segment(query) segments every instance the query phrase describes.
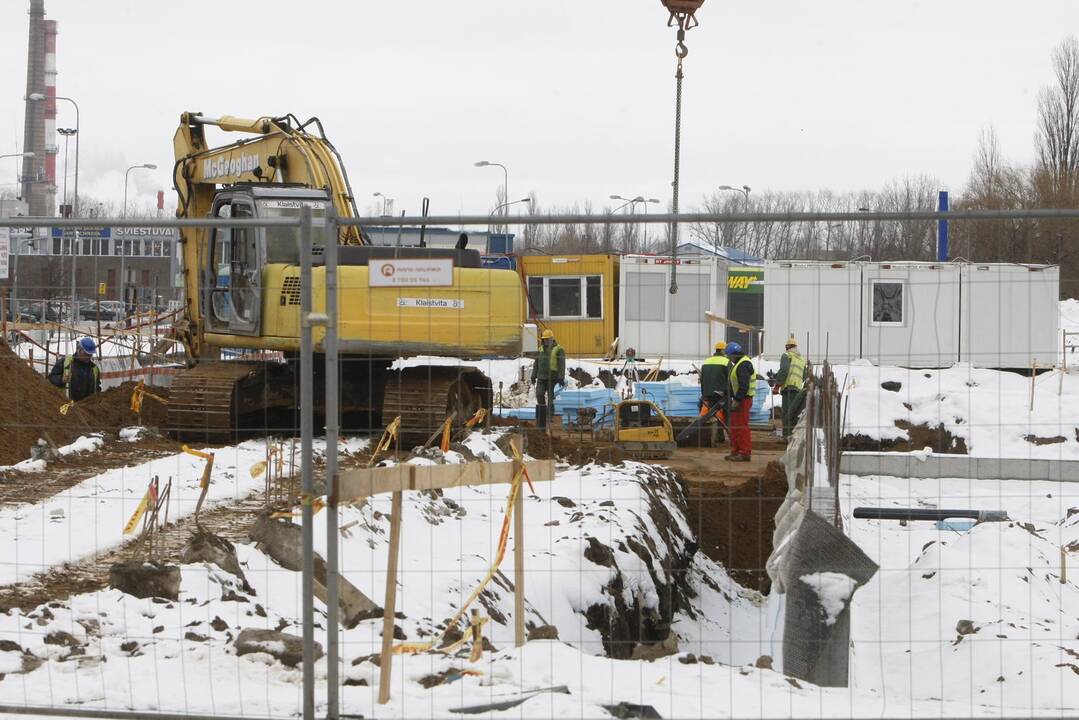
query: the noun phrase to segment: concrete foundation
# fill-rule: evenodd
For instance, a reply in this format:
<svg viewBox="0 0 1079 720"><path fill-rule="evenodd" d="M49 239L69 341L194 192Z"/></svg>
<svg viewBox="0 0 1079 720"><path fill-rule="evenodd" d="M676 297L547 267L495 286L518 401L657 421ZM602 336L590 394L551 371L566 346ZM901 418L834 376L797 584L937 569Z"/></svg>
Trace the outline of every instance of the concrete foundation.
<svg viewBox="0 0 1079 720"><path fill-rule="evenodd" d="M1079 461L1074 460L1001 458L976 457L948 454L921 454L874 452L844 452L841 458L840 473L862 476L883 476L909 478L945 478L1003 480L1037 480L1079 482Z"/></svg>

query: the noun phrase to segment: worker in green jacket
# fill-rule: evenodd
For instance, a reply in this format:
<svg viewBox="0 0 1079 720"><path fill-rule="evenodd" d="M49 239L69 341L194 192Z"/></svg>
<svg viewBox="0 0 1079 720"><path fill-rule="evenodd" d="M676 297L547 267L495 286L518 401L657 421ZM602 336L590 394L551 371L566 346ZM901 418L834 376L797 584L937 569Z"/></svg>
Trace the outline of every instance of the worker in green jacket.
<svg viewBox="0 0 1079 720"><path fill-rule="evenodd" d="M788 440L800 413L800 408L796 408L796 398L803 389L805 381L807 360L798 351L797 340L791 335L786 343L779 370L775 377L775 386L780 392L782 403L782 430L784 439Z"/></svg>
<svg viewBox="0 0 1079 720"><path fill-rule="evenodd" d="M555 415L554 406L555 386L563 387L565 383L565 351L555 340L553 332L547 328L541 335L541 349L534 363L531 378L536 387L537 409L536 414L537 426L542 429L546 428L548 417Z"/></svg>
<svg viewBox="0 0 1079 720"><path fill-rule="evenodd" d="M701 396L698 404L700 416L713 416L723 425L727 425L729 389L730 360L725 356L726 342L721 340L714 345L714 354L705 359L700 369ZM716 440L723 442L722 429Z"/></svg>

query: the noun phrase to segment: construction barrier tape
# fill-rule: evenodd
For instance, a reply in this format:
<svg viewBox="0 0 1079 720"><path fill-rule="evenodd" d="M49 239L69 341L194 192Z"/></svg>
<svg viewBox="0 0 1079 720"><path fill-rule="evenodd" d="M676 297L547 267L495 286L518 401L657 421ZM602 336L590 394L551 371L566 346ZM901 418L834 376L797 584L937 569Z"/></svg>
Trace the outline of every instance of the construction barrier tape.
<svg viewBox="0 0 1079 720"><path fill-rule="evenodd" d="M133 514L123 528L123 534L128 535L132 533L145 513L151 501L151 492L153 489L153 484L147 490Z"/></svg>
<svg viewBox="0 0 1079 720"><path fill-rule="evenodd" d="M404 643L394 646L393 653L398 654L405 652L412 653L427 652L435 648L445 637L451 628L455 627L472 603L476 600L493 578L504 559L514 507L526 471L522 463L514 477L509 494L495 558L488 572L450 621L446 623L446 628L437 639L428 643ZM438 652L451 653L462 645L466 638L471 637L472 629L470 625L465 631L460 641L444 648L437 648ZM519 452L514 445L515 455L519 456Z"/></svg>

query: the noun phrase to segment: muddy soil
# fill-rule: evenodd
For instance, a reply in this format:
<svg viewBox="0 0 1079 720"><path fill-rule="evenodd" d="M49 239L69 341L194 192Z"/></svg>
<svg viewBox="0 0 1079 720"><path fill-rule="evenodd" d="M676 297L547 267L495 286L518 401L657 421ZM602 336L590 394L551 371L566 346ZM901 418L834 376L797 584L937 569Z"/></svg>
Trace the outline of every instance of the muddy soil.
<svg viewBox="0 0 1079 720"><path fill-rule="evenodd" d="M6 344L0 343L0 376L3 380L4 391L0 396L0 465L10 465L29 458L31 447L42 437L58 446L72 442L80 435L88 433L91 429L83 412L74 406L64 415L58 410L68 401L64 393L12 352Z"/></svg>
<svg viewBox="0 0 1079 720"><path fill-rule="evenodd" d="M887 440L876 439L860 434L850 434L843 437L843 449L852 451L897 452L919 451L929 446L934 453L967 455L968 451L965 439L955 436L942 425L931 427L926 424L913 425L906 420L896 420L895 425L908 433L910 440L891 439Z"/></svg>
<svg viewBox="0 0 1079 720"><path fill-rule="evenodd" d="M96 451L48 459L45 471L35 473L9 472L0 484L0 505L9 504L35 503L62 492L94 475L113 469L137 465L151 460L180 452L180 443L163 437L145 436L134 443L110 438L103 447Z"/></svg>
<svg viewBox="0 0 1079 720"><path fill-rule="evenodd" d="M688 516L703 552L726 568L733 579L746 587L766 593L770 590L770 580L764 570L765 563L772 550L772 537L775 527L775 514L786 496L788 487L783 467L777 462L770 462L759 476L749 478L737 485L697 480L688 481Z"/></svg>
<svg viewBox="0 0 1079 720"><path fill-rule="evenodd" d="M534 427L522 426L521 431L525 436L526 453L538 459L561 459L572 465L583 465L591 462L617 464L625 461L629 457L610 441L593 440L587 437L581 438L573 434L567 436L560 432L549 436L546 432Z"/></svg>
<svg viewBox="0 0 1079 720"><path fill-rule="evenodd" d="M144 397L142 408L142 420L130 409L131 397L138 383L132 382L125 382L118 386L110 388L84 399L75 405L91 420L94 430L116 432L121 428L136 425L159 428L165 427L167 422L167 409L165 405L149 397ZM168 389L147 386L146 391L167 399Z"/></svg>

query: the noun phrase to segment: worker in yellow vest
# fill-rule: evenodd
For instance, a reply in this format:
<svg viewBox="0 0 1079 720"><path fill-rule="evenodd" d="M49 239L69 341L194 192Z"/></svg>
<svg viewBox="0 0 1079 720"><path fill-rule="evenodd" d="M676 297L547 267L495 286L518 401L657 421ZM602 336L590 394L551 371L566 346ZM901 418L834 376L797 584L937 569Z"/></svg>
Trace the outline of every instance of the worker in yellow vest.
<svg viewBox="0 0 1079 720"><path fill-rule="evenodd" d="M700 371L701 396L699 402L699 416L714 416L722 425L726 425L728 410L730 360L725 356L726 342L720 341L714 345L714 353L703 361ZM722 434L718 438L722 442Z"/></svg>
<svg viewBox="0 0 1079 720"><path fill-rule="evenodd" d="M531 379L536 386L536 395L537 403L536 410L537 426L543 430L547 427L548 418L555 415L554 404L555 386L563 387L565 383L565 351L556 341L552 331L546 328L541 335L541 348L533 366Z"/></svg>
<svg viewBox="0 0 1079 720"><path fill-rule="evenodd" d="M756 392L757 375L752 363L744 353L739 343L733 342L726 346L725 352L730 361L729 379L731 394L730 422L729 427L731 438L732 452L724 458L729 461L746 462L751 461L752 447L752 438L749 426L750 412Z"/></svg>
<svg viewBox="0 0 1079 720"><path fill-rule="evenodd" d="M782 402L782 432L784 440L788 440L797 420L798 411L795 410L797 396L804 386L807 361L798 351L797 340L791 335L786 343L779 370L775 377L775 385L779 390Z"/></svg>

